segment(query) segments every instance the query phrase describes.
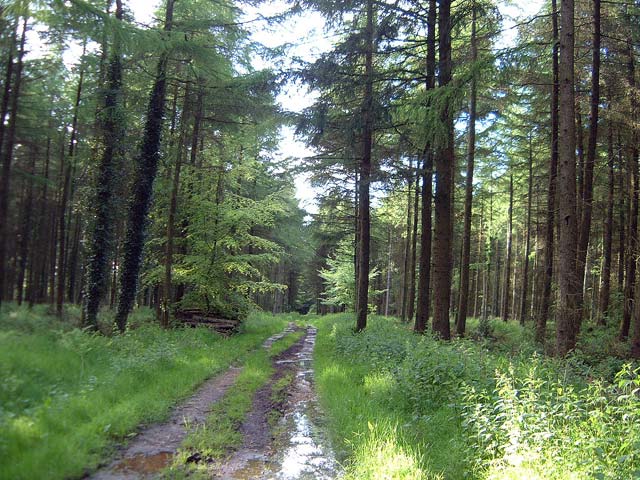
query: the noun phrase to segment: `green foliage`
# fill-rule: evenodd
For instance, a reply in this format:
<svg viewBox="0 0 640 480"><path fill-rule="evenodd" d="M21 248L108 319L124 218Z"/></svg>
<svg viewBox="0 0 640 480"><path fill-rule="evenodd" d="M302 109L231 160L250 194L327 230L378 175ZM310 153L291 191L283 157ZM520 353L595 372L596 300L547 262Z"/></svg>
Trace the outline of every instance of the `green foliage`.
<svg viewBox="0 0 640 480"><path fill-rule="evenodd" d="M517 325L498 322L492 325L494 337L477 342L465 338L446 343L428 337L417 337L392 320L374 317L365 332L353 334L349 315L321 318L316 361L318 387L322 403L329 413L331 427L346 456L347 478L375 478L374 471L389 472L389 478L433 478L440 474L443 478L516 479L604 479L637 478L640 474L640 418L640 367L624 364L614 373L619 361L609 357L586 363L583 352L563 361L541 357L537 352L530 333ZM472 331L479 327L475 319L468 324Z"/></svg>
<svg viewBox="0 0 640 480"><path fill-rule="evenodd" d="M353 239L346 238L339 242L333 257L327 259L327 268L319 271L319 275L325 282L324 298L323 303L327 305L331 305L339 307L346 307L347 310L354 311L356 289L355 280L355 270L352 246L353 244ZM376 268L372 268L369 273L370 286L369 291L369 297L370 301L369 310L374 311L374 307L372 303L377 295L381 295L382 291L375 290L372 286L376 277L380 274Z"/></svg>
<svg viewBox="0 0 640 480"><path fill-rule="evenodd" d="M404 383L399 382L399 371L412 345L417 344L420 338L391 319L376 316L370 317L366 331L355 334L352 330L352 315L341 314L322 317L317 320L319 330L315 355L316 381L321 403L329 417L329 425L345 467L345 477L351 479L361 478L420 479L463 478L466 467L464 452L465 445L459 423L454 420L455 412L449 405L436 405L425 415L417 415L413 403L406 394Z"/></svg>
<svg viewBox="0 0 640 480"><path fill-rule="evenodd" d="M640 368L633 369L628 363L617 373L613 383L593 380L586 385L569 384L560 377L557 366L540 358L534 358L497 369L495 375L495 388L481 390L468 386L463 389L465 428L471 435L471 443L478 462L488 478L546 478L550 479L583 478L615 479L640 477L640 431L638 424L640 413Z"/></svg>

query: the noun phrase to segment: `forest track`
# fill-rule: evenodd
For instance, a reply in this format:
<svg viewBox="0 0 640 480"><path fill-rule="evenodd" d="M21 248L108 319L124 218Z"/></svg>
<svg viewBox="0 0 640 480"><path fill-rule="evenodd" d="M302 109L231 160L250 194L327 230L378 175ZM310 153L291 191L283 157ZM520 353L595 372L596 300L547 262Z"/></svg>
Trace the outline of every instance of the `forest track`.
<svg viewBox="0 0 640 480"><path fill-rule="evenodd" d="M308 326L304 336L288 349L275 357L273 363L275 371L269 382L256 392L251 412L247 416L240 429L243 436L243 444L221 465L213 466L211 472L213 478L229 480L269 479L296 480L326 480L338 478L340 470L322 423L323 416L318 406L313 384L312 356L317 332L316 328Z"/></svg>
<svg viewBox="0 0 640 480"><path fill-rule="evenodd" d="M190 428L204 424L213 404L221 400L229 388L233 386L243 367L231 366L227 371L204 382L194 395L174 409L170 417L166 422L153 424L144 428L125 446L118 451L115 459L84 478L90 480L126 480L156 478L161 470L172 464L173 458ZM262 343L262 348L270 349L274 342L297 330L295 324L291 323L283 331L270 337Z"/></svg>

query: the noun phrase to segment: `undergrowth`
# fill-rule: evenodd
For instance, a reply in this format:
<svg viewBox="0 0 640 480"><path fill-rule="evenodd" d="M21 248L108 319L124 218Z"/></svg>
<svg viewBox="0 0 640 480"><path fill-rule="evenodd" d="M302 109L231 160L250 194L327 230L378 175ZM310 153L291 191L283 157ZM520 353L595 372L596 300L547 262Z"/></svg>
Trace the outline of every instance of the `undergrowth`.
<svg viewBox="0 0 640 480"><path fill-rule="evenodd" d="M605 479L640 478L640 369L622 359L602 352L603 344L616 345L609 330L587 331L577 351L567 359L560 360L544 356L532 339L532 332L516 324L496 321L490 323L490 337L481 339L458 339L451 342L440 342L429 336L419 337L410 332L408 327L388 318L372 317L364 333L353 334L353 315L341 314L317 318L319 332L316 351L317 385L321 402L328 414L333 436L340 448L346 469L346 478L428 479L433 478L458 479L468 478L487 479ZM469 337L474 338L478 323L471 320Z"/></svg>
<svg viewBox="0 0 640 480"><path fill-rule="evenodd" d="M259 345L266 337L283 329L288 318L254 314L242 327L243 333L229 338L222 337L205 328L163 330L152 321L152 311L140 310L132 315L133 327L124 334L110 337L86 332L74 327L73 319L62 321L46 314L43 308L8 308L4 305L0 320L0 478L23 479L45 478L50 479L80 477L108 457L110 448L136 430L137 425L163 420L176 402L187 396L205 379L222 371Z"/></svg>

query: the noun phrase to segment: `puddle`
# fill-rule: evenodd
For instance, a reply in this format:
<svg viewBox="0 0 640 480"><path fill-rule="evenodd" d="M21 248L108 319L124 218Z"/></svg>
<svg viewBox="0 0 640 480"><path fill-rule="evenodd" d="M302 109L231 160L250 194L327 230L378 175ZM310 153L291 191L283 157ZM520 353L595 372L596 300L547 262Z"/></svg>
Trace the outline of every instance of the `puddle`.
<svg viewBox="0 0 640 480"><path fill-rule="evenodd" d="M261 452L256 450L245 450L238 453L222 472L221 478L227 479L244 480L256 479L267 480L327 480L339 478L341 469L330 446L329 441L320 423L322 418L313 387L312 357L317 331L314 327L308 327L302 348L291 358L287 358L274 362L294 369L295 377L288 391L288 406L275 431L281 432L272 444Z"/></svg>
<svg viewBox="0 0 640 480"><path fill-rule="evenodd" d="M115 471L120 471L128 473L135 473L141 475L147 475L159 472L161 470L169 465L173 458L174 454L169 452L161 452L157 454L148 456L141 454L125 459L115 467Z"/></svg>

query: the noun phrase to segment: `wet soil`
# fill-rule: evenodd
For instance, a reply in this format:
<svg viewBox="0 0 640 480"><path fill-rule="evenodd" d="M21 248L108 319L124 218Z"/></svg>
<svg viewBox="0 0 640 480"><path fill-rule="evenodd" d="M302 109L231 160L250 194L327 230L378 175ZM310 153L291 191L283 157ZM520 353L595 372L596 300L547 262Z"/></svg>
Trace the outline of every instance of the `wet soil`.
<svg viewBox="0 0 640 480"><path fill-rule="evenodd" d="M121 448L112 462L103 466L96 472L85 477L90 480L122 480L155 478L159 477L159 472L170 465L177 450L187 433L187 429L203 424L213 404L220 400L226 392L235 382L242 369L233 366L224 373L205 382L192 397L174 409L169 419L165 422L152 425L141 430L127 446ZM267 349L276 341L295 330L295 324L290 323L284 331L271 337L264 342L262 346Z"/></svg>
<svg viewBox="0 0 640 480"><path fill-rule="evenodd" d="M224 463L211 471L213 478L228 479L275 479L292 480L331 479L338 478L340 469L332 450L322 424L322 414L318 406L313 386L312 356L317 330L308 326L305 335L289 349L274 358L275 373L268 383L255 394L252 410L241 427L244 440L242 447L236 450ZM290 379L290 383L274 396L274 387L282 384L283 379ZM278 419L273 425L274 418Z"/></svg>

